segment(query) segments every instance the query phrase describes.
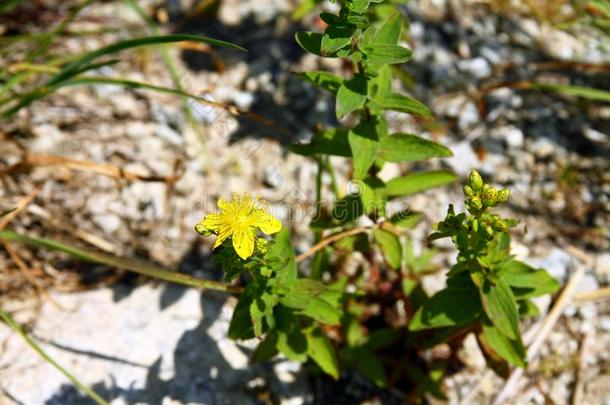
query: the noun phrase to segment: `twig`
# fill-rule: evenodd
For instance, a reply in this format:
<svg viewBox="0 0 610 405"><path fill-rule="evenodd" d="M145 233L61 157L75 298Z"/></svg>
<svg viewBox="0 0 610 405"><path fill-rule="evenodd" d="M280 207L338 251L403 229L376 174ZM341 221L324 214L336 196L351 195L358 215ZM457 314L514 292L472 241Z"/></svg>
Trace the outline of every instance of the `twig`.
<svg viewBox="0 0 610 405"><path fill-rule="evenodd" d="M325 247L334 242L349 236L367 232L372 228L368 227L359 227L334 234L328 237L323 239L308 250L301 254L296 257L296 261L299 262L303 261L306 258L314 254Z"/></svg>
<svg viewBox="0 0 610 405"><path fill-rule="evenodd" d="M52 155L40 154L27 152L24 160L0 171L0 175L31 168L37 166L61 166L73 170L89 171L106 176L134 181L159 182L163 182L171 184L178 180L180 176L146 176L125 170L110 164L103 164L85 160L81 160Z"/></svg>
<svg viewBox="0 0 610 405"><path fill-rule="evenodd" d="M544 320L537 335L533 339L532 343L528 348L527 359L530 361L537 356L539 350L542 344L554 326L566 307L571 301L575 290L580 283L584 276L586 267L579 266L560 295L555 304ZM503 404L514 391L519 380L524 372L524 368L518 368L512 372L501 392L497 395L492 404L497 405Z"/></svg>
<svg viewBox="0 0 610 405"><path fill-rule="evenodd" d="M17 205L18 206L0 219L0 230L4 229L15 217L29 205L40 191L39 189L35 189L26 196L21 199Z"/></svg>
<svg viewBox="0 0 610 405"><path fill-rule="evenodd" d="M29 346L47 362L59 371L84 393L97 403L101 405L109 405L108 402L98 395L95 391L81 383L75 376L70 373L60 365L43 350L25 331L22 326L17 323L7 312L0 308L0 318L15 332L20 335L27 345Z"/></svg>
<svg viewBox="0 0 610 405"><path fill-rule="evenodd" d="M25 278L34 288L37 291L39 298L46 295L46 291L41 284L31 272L27 265L23 261L19 256L16 251L12 248L8 242L2 240L2 244L9 255L13 261L17 266L24 276Z"/></svg>
<svg viewBox="0 0 610 405"><path fill-rule="evenodd" d="M579 361L577 369L575 375L575 387L574 389L571 403L574 405L578 405L583 404L585 373L586 375L586 360L589 350L590 335L586 333L581 337L580 348Z"/></svg>
<svg viewBox="0 0 610 405"><path fill-rule="evenodd" d="M606 299L610 299L610 287L601 288L596 290L583 292L574 295L573 302L577 305L582 304L586 302L599 300Z"/></svg>
<svg viewBox="0 0 610 405"><path fill-rule="evenodd" d="M56 228L67 232L87 243L107 253L118 253L116 246L112 243L101 237L68 224L67 221L63 221L56 219L47 211L38 205L32 203L27 210L30 213L46 221L51 225Z"/></svg>

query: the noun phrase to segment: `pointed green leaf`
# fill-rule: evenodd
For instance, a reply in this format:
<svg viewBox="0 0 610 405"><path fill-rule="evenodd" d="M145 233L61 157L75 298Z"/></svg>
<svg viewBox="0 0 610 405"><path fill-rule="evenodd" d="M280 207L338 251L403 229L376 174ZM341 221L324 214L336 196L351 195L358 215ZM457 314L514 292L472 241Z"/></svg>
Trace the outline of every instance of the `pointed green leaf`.
<svg viewBox="0 0 610 405"><path fill-rule="evenodd" d="M518 322L519 320L518 310L515 298L509 285L502 279L498 279L494 285L487 281L480 291L481 299L485 312L491 321L498 329L502 333L512 340L518 339L520 335Z"/></svg>
<svg viewBox="0 0 610 405"><path fill-rule="evenodd" d="M482 309L478 291L475 286L466 274L453 277L448 279L448 287L438 292L427 301L416 312L409 325L409 330L413 331L434 328L465 325L479 318L482 313Z"/></svg>
<svg viewBox="0 0 610 405"><path fill-rule="evenodd" d="M386 187L387 195L390 197L411 195L421 191L451 183L455 181L457 177L454 173L446 171L431 171L411 174L406 176L394 178L387 182Z"/></svg>
<svg viewBox="0 0 610 405"><path fill-rule="evenodd" d="M423 117L428 118L432 116L430 110L422 103L410 97L396 93L392 93L390 94L379 94L372 100L370 100L368 104L371 108L391 110L412 114Z"/></svg>
<svg viewBox="0 0 610 405"><path fill-rule="evenodd" d="M269 360L278 353L277 345L278 337L277 333L274 331L270 331L267 335L263 341L259 344L252 355L252 361L256 363L264 362Z"/></svg>
<svg viewBox="0 0 610 405"><path fill-rule="evenodd" d="M399 269L401 265L402 255L402 247L399 238L394 234L385 230L376 228L373 232L374 239L381 247L384 257L392 269Z"/></svg>
<svg viewBox="0 0 610 405"><path fill-rule="evenodd" d="M329 26L326 30L322 38L321 43L321 52L324 56L333 54L335 52L345 47L351 43L354 30L353 28L349 27Z"/></svg>
<svg viewBox="0 0 610 405"><path fill-rule="evenodd" d="M323 56L321 52L321 47L322 39L323 35L319 33L309 32L297 32L295 35L295 40L304 50L308 52L319 56Z"/></svg>
<svg viewBox="0 0 610 405"><path fill-rule="evenodd" d="M347 129L341 128L333 128L323 131L317 132L314 136L309 144L294 144L290 146L291 151L294 153L306 156L311 156L321 154L336 156L351 157L351 149L348 140L348 133Z"/></svg>
<svg viewBox="0 0 610 405"><path fill-rule="evenodd" d="M313 71L309 72L304 72L299 74L300 77L308 81L316 86L320 88L328 91L334 94L336 94L339 88L343 82L343 78L337 75L328 72L320 71Z"/></svg>
<svg viewBox="0 0 610 405"><path fill-rule="evenodd" d="M352 153L354 174L354 179L361 179L366 176L368 171L374 163L379 145L379 137L376 131L376 127L374 122L361 122L360 124L351 130L348 134L348 139Z"/></svg>
<svg viewBox="0 0 610 405"><path fill-rule="evenodd" d="M508 283L513 290L514 295L518 299L524 299L553 293L557 291L560 286L558 282L543 269L535 269L525 263L515 260L509 260L498 265L497 270L500 277Z"/></svg>
<svg viewBox="0 0 610 405"><path fill-rule="evenodd" d="M380 44L385 44L394 45L398 44L402 27L402 18L400 14L398 14L391 18L380 26L373 40L373 43Z"/></svg>
<svg viewBox="0 0 610 405"><path fill-rule="evenodd" d="M393 45L380 43L376 43L369 46L364 49L364 52L367 58L367 62L375 64L397 64L406 62L411 59L412 53L410 49L397 45Z"/></svg>
<svg viewBox="0 0 610 405"><path fill-rule="evenodd" d="M306 330L307 344L307 353L321 369L335 379L339 379L339 366L335 350L330 341L322 331L318 328L311 328Z"/></svg>
<svg viewBox="0 0 610 405"><path fill-rule="evenodd" d="M301 314L305 315L324 324L331 325L339 325L340 321L341 313L334 307L330 303L323 299L318 297L313 297L308 303L306 307L301 312Z"/></svg>
<svg viewBox="0 0 610 405"><path fill-rule="evenodd" d="M307 339L304 333L301 331L296 314L291 310L281 306L276 309L277 317L277 325L276 332L278 336L277 341L277 349L288 358L294 361L301 362L306 361L308 348Z"/></svg>
<svg viewBox="0 0 610 405"><path fill-rule="evenodd" d="M370 350L362 347L356 348L347 348L341 351L341 358L343 359L351 365L355 366L361 373L376 385L383 388L387 386L387 379L383 364Z"/></svg>
<svg viewBox="0 0 610 405"><path fill-rule="evenodd" d="M339 88L337 94L337 100L336 113L338 118L341 118L354 111L363 107L367 98L367 81L363 75L357 74L351 80L345 81L342 84Z"/></svg>
<svg viewBox="0 0 610 405"><path fill-rule="evenodd" d="M395 134L390 136L385 137L380 140L380 146L378 154L378 158L388 162L418 161L434 157L447 157L452 156L451 151L444 146L432 141L427 140L418 136L409 134Z"/></svg>
<svg viewBox="0 0 610 405"><path fill-rule="evenodd" d="M514 339L510 339L495 326L487 322L483 322L483 332L481 336L483 343L494 351L498 355L515 366L520 367L525 367L526 363L526 351L520 338Z"/></svg>
<svg viewBox="0 0 610 405"><path fill-rule="evenodd" d="M359 183L360 189L360 198L363 208L365 214L370 214L374 212L379 216L385 216L385 209L387 201L387 197L385 191L385 185L383 181L376 177L368 177Z"/></svg>

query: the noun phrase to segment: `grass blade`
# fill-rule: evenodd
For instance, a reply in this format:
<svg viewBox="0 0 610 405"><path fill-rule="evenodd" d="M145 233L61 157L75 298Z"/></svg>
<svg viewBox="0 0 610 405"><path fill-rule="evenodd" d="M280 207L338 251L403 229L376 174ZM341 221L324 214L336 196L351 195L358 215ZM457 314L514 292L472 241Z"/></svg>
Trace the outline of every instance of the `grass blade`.
<svg viewBox="0 0 610 405"><path fill-rule="evenodd" d="M223 46L246 51L245 49L237 45L224 41L214 39L203 36L186 34L172 34L166 35L152 36L121 41L115 43L91 52L85 54L78 59L70 63L44 84L21 97L15 106L2 112L0 116L7 118L13 115L22 108L43 97L60 87L65 82L70 79L87 70L104 65L106 63L93 64L93 61L98 58L125 50L149 46L153 46L171 43L190 41L205 43L212 45Z"/></svg>
<svg viewBox="0 0 610 405"><path fill-rule="evenodd" d="M606 102L610 102L610 91L593 88L577 86L541 83L533 83L532 88L557 92L565 95L581 97L586 99Z"/></svg>
<svg viewBox="0 0 610 405"><path fill-rule="evenodd" d="M7 312L0 308L0 318L6 323L8 327L21 336L26 343L30 347L48 363L58 370L80 390L98 404L103 405L108 405L110 404L106 401L93 390L80 382L75 376L70 373L60 365L41 348L25 331L22 326L15 321Z"/></svg>
<svg viewBox="0 0 610 405"><path fill-rule="evenodd" d="M245 51L245 49L237 45L224 41L198 35L182 34L173 34L169 35L162 35L145 37L126 40L117 42L86 54L79 59L70 64L49 81L48 85L53 85L74 76L79 67L87 64L100 57L129 49L188 41L204 43L217 46L222 46Z"/></svg>
<svg viewBox="0 0 610 405"><path fill-rule="evenodd" d="M13 231L8 230L0 231L0 240L4 241L24 243L38 247L45 248L66 253L75 258L90 262L102 264L118 268L170 282L198 288L229 292L241 292L241 287L233 286L220 282L196 278L185 274L172 271L137 260L118 257L111 255L77 247L61 242L49 239L23 235Z"/></svg>

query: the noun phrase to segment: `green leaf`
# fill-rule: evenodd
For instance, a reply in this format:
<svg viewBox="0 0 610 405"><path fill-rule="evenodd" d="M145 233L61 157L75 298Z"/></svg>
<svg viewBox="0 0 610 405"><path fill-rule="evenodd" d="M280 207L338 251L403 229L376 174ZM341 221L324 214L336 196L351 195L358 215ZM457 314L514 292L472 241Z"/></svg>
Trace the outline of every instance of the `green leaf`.
<svg viewBox="0 0 610 405"><path fill-rule="evenodd" d="M278 353L277 344L278 338L278 334L274 331L270 331L265 338L257 347L252 355L252 361L256 363L264 362L269 360Z"/></svg>
<svg viewBox="0 0 610 405"><path fill-rule="evenodd" d="M250 312L250 308L254 300L253 297L253 289L255 288L253 284L249 284L241 295L233 313L229 328L228 334L229 338L236 340L241 339L248 339L254 337L253 323L252 322Z"/></svg>
<svg viewBox="0 0 610 405"><path fill-rule="evenodd" d="M292 19L296 21L300 19L311 12L318 4L322 3L322 0L301 0L298 6L295 10L292 15Z"/></svg>
<svg viewBox="0 0 610 405"><path fill-rule="evenodd" d="M377 71L377 75L375 77L368 79L368 92L369 96L374 98L383 96L392 93L392 70L389 65L385 65Z"/></svg>
<svg viewBox="0 0 610 405"><path fill-rule="evenodd" d="M498 355L510 363L518 367L525 367L526 363L526 351L520 338L514 339L510 339L495 326L487 322L483 322L483 332L481 336L481 339L486 346L494 351Z"/></svg>
<svg viewBox="0 0 610 405"><path fill-rule="evenodd" d="M291 151L294 153L306 156L311 156L321 154L346 157L351 157L351 149L348 140L348 130L343 128L334 128L323 131L317 132L314 136L309 144L294 144L290 146Z"/></svg>
<svg viewBox="0 0 610 405"><path fill-rule="evenodd" d="M323 56L321 52L321 47L322 39L323 35L319 33L309 32L297 32L295 35L295 40L304 50L308 52L319 56Z"/></svg>
<svg viewBox="0 0 610 405"><path fill-rule="evenodd" d="M376 385L383 388L387 386L387 377L382 363L371 351L361 347L356 348L347 348L341 351L341 358L345 361L354 366L366 377Z"/></svg>
<svg viewBox="0 0 610 405"><path fill-rule="evenodd" d="M250 306L250 315L253 326L253 331L256 336L262 336L264 329L264 320L270 328L273 329L275 325L275 320L273 316L273 309L277 303L278 299L277 296L266 291L263 291L261 295L253 300Z"/></svg>
<svg viewBox="0 0 610 405"><path fill-rule="evenodd" d="M318 297L314 297L310 299L306 307L301 312L301 314L305 315L324 324L331 325L339 325L341 315L340 311L335 308L330 303L323 299Z"/></svg>
<svg viewBox="0 0 610 405"><path fill-rule="evenodd" d="M374 163L379 146L379 137L376 131L376 127L374 122L362 122L348 133L348 141L351 149L353 161L354 175L354 179L361 179L365 177L368 171Z"/></svg>
<svg viewBox="0 0 610 405"><path fill-rule="evenodd" d="M364 214L364 210L363 203L359 195L348 195L347 196L337 200L332 209L331 216L334 222L345 223L355 221Z"/></svg>
<svg viewBox="0 0 610 405"><path fill-rule="evenodd" d="M385 185L383 181L376 177L368 177L359 183L360 189L360 200L362 203L363 210L365 214L376 213L377 216L385 216L385 210L387 201L387 197L385 191Z"/></svg>
<svg viewBox="0 0 610 405"><path fill-rule="evenodd" d="M477 319L482 314L482 309L478 291L467 275L459 275L448 279L448 287L438 292L427 301L416 312L409 325L409 330L414 331L441 327L465 325Z"/></svg>
<svg viewBox="0 0 610 405"><path fill-rule="evenodd" d="M353 12L360 13L364 13L368 8L370 4L370 0L352 0L351 3L351 9Z"/></svg>
<svg viewBox="0 0 610 405"><path fill-rule="evenodd" d="M338 118L341 118L354 111L363 107L367 98L367 83L366 79L363 75L357 74L350 80L344 81L337 91L337 100L336 113Z"/></svg>
<svg viewBox="0 0 610 405"><path fill-rule="evenodd" d="M307 360L307 339L303 332L301 331L296 314L291 310L279 305L276 310L277 320L277 325L276 332L278 336L277 341L277 349L288 358L294 361L303 362Z"/></svg>
<svg viewBox="0 0 610 405"><path fill-rule="evenodd" d="M411 59L412 53L410 49L397 45L392 45L380 43L371 45L364 49L364 52L367 58L367 62L374 64L397 64L406 62Z"/></svg>
<svg viewBox="0 0 610 405"><path fill-rule="evenodd" d="M528 299L518 300L519 310L519 314L521 318L533 317L537 317L540 315L540 311L538 307L530 300Z"/></svg>
<svg viewBox="0 0 610 405"><path fill-rule="evenodd" d="M391 18L382 24L374 36L373 43L378 44L385 44L394 45L398 44L400 37L402 26L402 18L400 14L395 15L397 16Z"/></svg>
<svg viewBox="0 0 610 405"><path fill-rule="evenodd" d="M500 278L507 282L512 289L514 294L517 299L524 299L553 293L557 291L560 286L558 282L543 269L535 269L523 262L516 260L509 260L498 265L496 269Z"/></svg>
<svg viewBox="0 0 610 405"><path fill-rule="evenodd" d="M389 94L379 94L373 99L369 101L368 106L371 108L377 109L392 110L412 114L426 118L432 117L430 110L422 103L410 97L396 93L391 93Z"/></svg>
<svg viewBox="0 0 610 405"><path fill-rule="evenodd" d="M373 232L374 239L381 247L384 257L392 269L399 269L401 265L402 253L401 243L398 237L394 234L385 230L376 228Z"/></svg>
<svg viewBox="0 0 610 405"><path fill-rule="evenodd" d="M329 26L326 30L322 38L321 43L321 52L324 56L331 55L335 52L351 44L352 36L354 32L353 28L349 27Z"/></svg>
<svg viewBox="0 0 610 405"><path fill-rule="evenodd" d="M381 139L378 157L384 161L389 162L417 161L435 157L447 157L452 156L451 151L442 145L411 134L395 134Z"/></svg>
<svg viewBox="0 0 610 405"><path fill-rule="evenodd" d="M321 369L335 379L339 379L339 367L337 357L334 349L331 343L324 333L318 328L310 328L305 331L307 340L307 353Z"/></svg>
<svg viewBox="0 0 610 405"><path fill-rule="evenodd" d="M308 81L318 87L328 91L334 94L336 94L339 88L343 82L343 78L337 75L328 72L320 71L312 71L310 72L304 72L299 74L300 77Z"/></svg>
<svg viewBox="0 0 610 405"><path fill-rule="evenodd" d="M281 304L289 308L304 310L308 306L310 301L319 295L327 289L326 285L320 281L304 278L292 280L280 284L276 287L276 291L279 295L279 300Z"/></svg>
<svg viewBox="0 0 610 405"><path fill-rule="evenodd" d="M412 212L409 210L405 210L395 214L390 218L390 222L395 225L400 227L407 228L411 229L421 221L423 217L422 214L416 212Z"/></svg>
<svg viewBox="0 0 610 405"><path fill-rule="evenodd" d="M487 281L480 291L481 299L485 312L493 324L497 327L499 331L506 335L508 338L513 340L518 339L520 335L518 322L519 320L518 310L515 298L509 285L502 279L498 279L494 285Z"/></svg>
<svg viewBox="0 0 610 405"><path fill-rule="evenodd" d="M289 230L284 227L274 236L274 241L267 254L267 266L277 275L277 279L282 282L288 282L297 279L298 276L294 250L291 243Z"/></svg>
<svg viewBox="0 0 610 405"><path fill-rule="evenodd" d="M394 178L387 182L386 187L387 195L390 197L411 195L421 191L451 183L455 181L457 177L454 173L446 171L433 171L429 172L424 172L416 173L401 177Z"/></svg>

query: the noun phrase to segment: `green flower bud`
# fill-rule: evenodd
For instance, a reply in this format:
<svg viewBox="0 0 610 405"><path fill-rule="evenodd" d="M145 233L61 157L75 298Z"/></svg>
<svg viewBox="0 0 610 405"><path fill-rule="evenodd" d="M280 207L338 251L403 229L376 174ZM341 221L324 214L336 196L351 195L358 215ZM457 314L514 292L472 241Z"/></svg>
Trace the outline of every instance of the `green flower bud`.
<svg viewBox="0 0 610 405"><path fill-rule="evenodd" d="M509 189L502 189L498 192L497 197L497 202L498 204L505 203L509 198L511 193Z"/></svg>
<svg viewBox="0 0 610 405"><path fill-rule="evenodd" d="M483 208L483 206L482 202L480 198L475 196L476 197L468 198L466 202L470 208L472 208L477 211Z"/></svg>
<svg viewBox="0 0 610 405"><path fill-rule="evenodd" d="M484 230L486 234L487 237L491 239L494 235L494 231L492 227L493 226L487 225L484 226Z"/></svg>
<svg viewBox="0 0 610 405"><path fill-rule="evenodd" d="M498 232L503 232L507 230L508 228L504 221L500 219L495 219L492 224L493 229L497 231Z"/></svg>
<svg viewBox="0 0 610 405"><path fill-rule="evenodd" d="M466 185L464 185L463 188L463 192L466 197L470 198L475 196L475 192L474 191L470 186Z"/></svg>
<svg viewBox="0 0 610 405"><path fill-rule="evenodd" d="M493 206L497 205L497 197L498 193L496 189L486 184L486 185L483 186L483 189L481 197L482 200L484 205L489 206Z"/></svg>
<svg viewBox="0 0 610 405"><path fill-rule="evenodd" d="M480 191L482 188L484 183L482 178L479 173L475 170L470 171L469 180L469 186L475 191Z"/></svg>

